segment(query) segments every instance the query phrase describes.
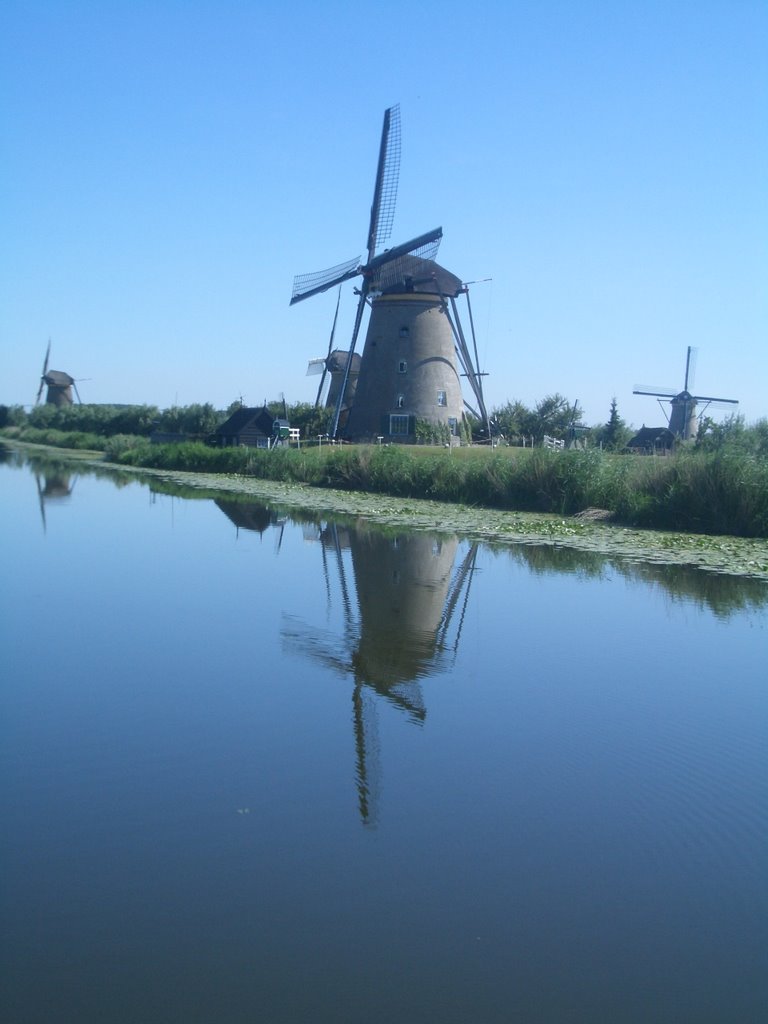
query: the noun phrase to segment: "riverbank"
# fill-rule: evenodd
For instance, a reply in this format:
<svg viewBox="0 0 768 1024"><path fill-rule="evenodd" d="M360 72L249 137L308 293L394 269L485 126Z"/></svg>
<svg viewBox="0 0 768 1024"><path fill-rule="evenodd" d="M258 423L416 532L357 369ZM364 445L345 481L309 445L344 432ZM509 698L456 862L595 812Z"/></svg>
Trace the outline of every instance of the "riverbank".
<svg viewBox="0 0 768 1024"><path fill-rule="evenodd" d="M387 526L455 534L492 545L543 544L594 552L639 562L691 566L717 573L768 580L768 543L766 539L643 529L577 516L483 508L466 504L369 493L355 490L312 486L306 483L272 480L237 474L218 474L120 465L104 461L100 453L59 449L5 440L7 444L40 459L69 461L97 472L121 473L146 482L152 489L191 498L208 498L225 495L244 501L261 501L285 508L310 511L321 515L361 518Z"/></svg>

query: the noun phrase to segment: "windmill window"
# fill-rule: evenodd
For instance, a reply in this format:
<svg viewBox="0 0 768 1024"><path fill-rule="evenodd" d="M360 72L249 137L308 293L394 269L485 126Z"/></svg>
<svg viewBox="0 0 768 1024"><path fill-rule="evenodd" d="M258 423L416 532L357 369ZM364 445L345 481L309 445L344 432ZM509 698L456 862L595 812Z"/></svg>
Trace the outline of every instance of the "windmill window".
<svg viewBox="0 0 768 1024"><path fill-rule="evenodd" d="M458 436L458 421L456 417L449 417L448 422L449 427L450 431L453 436Z"/></svg>
<svg viewBox="0 0 768 1024"><path fill-rule="evenodd" d="M437 395L437 405L443 407L447 406L447 398L445 390L438 390Z"/></svg>
<svg viewBox="0 0 768 1024"><path fill-rule="evenodd" d="M407 372L407 360L400 360L398 364L398 372L402 374Z"/></svg>
<svg viewBox="0 0 768 1024"><path fill-rule="evenodd" d="M409 431L409 415L402 415L392 414L390 417L390 435L397 436L407 436Z"/></svg>
<svg viewBox="0 0 768 1024"><path fill-rule="evenodd" d="M396 397L396 406L398 409L402 409L405 403L404 399L404 395L401 394Z"/></svg>
<svg viewBox="0 0 768 1024"><path fill-rule="evenodd" d="M405 338L403 337L408 337L409 333L409 328L406 326L401 326L399 332L399 336Z"/></svg>

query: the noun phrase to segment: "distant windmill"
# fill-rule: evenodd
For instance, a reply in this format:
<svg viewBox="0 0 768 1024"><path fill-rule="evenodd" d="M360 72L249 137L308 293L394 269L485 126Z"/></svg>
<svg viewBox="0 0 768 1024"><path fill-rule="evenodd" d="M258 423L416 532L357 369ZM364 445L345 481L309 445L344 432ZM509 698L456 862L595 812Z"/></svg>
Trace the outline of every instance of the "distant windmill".
<svg viewBox="0 0 768 1024"><path fill-rule="evenodd" d="M385 111L367 241L367 261L361 265L360 256L324 271L295 277L291 305L357 277L362 278L352 336L338 392L332 428L334 438L339 433L343 409L350 410L342 432L352 439L368 440L381 435L399 440L413 439L417 420L448 426L455 435L464 410L460 378L462 370L472 389L479 412L467 407L488 425L475 344L473 361L458 315L456 296L469 293L460 279L434 262L442 235L440 227L382 252L378 251L391 234L398 183L400 152L400 107L396 105ZM354 399L350 400L349 386L354 364L354 352L367 303L372 308Z"/></svg>
<svg viewBox="0 0 768 1024"><path fill-rule="evenodd" d="M588 429L579 422L582 414L578 407L578 399L574 402L569 423L566 433L566 446L570 448L579 447L579 436L584 433Z"/></svg>
<svg viewBox="0 0 768 1024"><path fill-rule="evenodd" d="M669 429L678 439L687 440L696 436L698 425L698 407L700 403L705 403L702 413L711 405L737 405L739 400L697 395L692 395L689 389L693 387L693 375L695 359L695 350L689 345L687 351L684 386L678 393L675 389L663 388L639 387L634 389L632 394L655 396L661 405L663 401L668 401L671 407L668 419Z"/></svg>
<svg viewBox="0 0 768 1024"><path fill-rule="evenodd" d="M82 402L77 388L76 381L66 372L48 369L51 344L49 339L35 404L40 404L43 388L47 386L46 404L50 404L61 407L73 404L72 388L77 396L78 403Z"/></svg>
<svg viewBox="0 0 768 1024"><path fill-rule="evenodd" d="M307 376L321 374L315 401L315 409L319 406L327 377L331 378L324 406L335 409L340 402L342 388L346 379L345 399L340 411L340 422L346 422L348 411L354 399L360 366L360 356L356 353L352 353L352 360L348 374L346 369L351 354L347 350L333 349L340 303L341 291L340 287L326 356L310 359L307 370Z"/></svg>

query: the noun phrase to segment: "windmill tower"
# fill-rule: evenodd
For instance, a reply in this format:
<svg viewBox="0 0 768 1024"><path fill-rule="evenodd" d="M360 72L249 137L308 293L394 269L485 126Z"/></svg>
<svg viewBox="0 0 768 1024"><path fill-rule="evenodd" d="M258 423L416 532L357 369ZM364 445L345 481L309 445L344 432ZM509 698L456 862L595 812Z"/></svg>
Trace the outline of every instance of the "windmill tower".
<svg viewBox="0 0 768 1024"><path fill-rule="evenodd" d="M51 404L59 407L73 405L73 388L79 404L81 401L75 380L66 372L48 369L51 344L49 340L46 352L38 390L36 398L35 405L40 404L43 388L47 386L46 404Z"/></svg>
<svg viewBox="0 0 768 1024"><path fill-rule="evenodd" d="M668 417L669 430L677 439L686 440L696 437L698 427L699 403L705 403L702 413L710 406L737 405L739 400L690 394L689 387L693 387L693 378L695 358L695 350L688 346L687 351L684 384L682 391L677 392L673 389L661 388L640 387L633 390L633 394L655 396L661 405L663 401L668 401L671 407Z"/></svg>
<svg viewBox="0 0 768 1024"><path fill-rule="evenodd" d="M464 413L460 376L462 370L471 387L477 408L466 406L489 427L475 345L473 359L457 312L456 297L469 292L460 279L434 262L442 235L440 227L387 250L379 251L391 234L398 183L400 152L400 113L397 105L385 111L367 241L367 261L362 265L359 257L321 272L295 277L291 305L357 277L362 277L352 336L335 406L332 435L339 435L343 409L349 409L342 435L352 440L371 440L377 437L403 441L413 440L418 421L446 427L455 435ZM371 311L353 402L349 390L357 340L367 305Z"/></svg>

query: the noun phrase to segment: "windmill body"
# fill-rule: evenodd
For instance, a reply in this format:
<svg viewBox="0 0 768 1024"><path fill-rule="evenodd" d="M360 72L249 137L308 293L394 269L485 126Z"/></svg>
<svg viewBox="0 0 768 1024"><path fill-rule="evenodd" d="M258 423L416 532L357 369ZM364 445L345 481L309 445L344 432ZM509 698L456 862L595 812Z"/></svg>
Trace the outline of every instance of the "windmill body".
<svg viewBox="0 0 768 1024"><path fill-rule="evenodd" d="M399 279L373 300L356 392L346 431L347 436L359 440L371 440L377 437L402 440L415 436L417 422L446 426L455 437L465 410L455 349L455 338L445 300L446 294L456 296L462 289L460 280L433 262L428 266L421 260L422 281Z"/></svg>
<svg viewBox="0 0 768 1024"><path fill-rule="evenodd" d="M696 437L698 426L698 417L697 412L698 400L686 390L670 398L669 430L677 437L684 440Z"/></svg>
<svg viewBox="0 0 768 1024"><path fill-rule="evenodd" d="M361 359L359 353L352 353L351 363L347 374L347 365L350 358L349 350L331 349L327 356L310 360L307 375L321 374L314 408L320 406L326 378L329 382L323 406L328 409L335 409L341 399L345 376L347 377L346 389L341 407L340 424L344 428L350 407L354 400Z"/></svg>
<svg viewBox="0 0 768 1024"><path fill-rule="evenodd" d="M66 372L48 369L51 344L49 340L45 357L35 404L39 404L44 388L47 388L45 404L49 404L59 407L69 406L73 404L73 389L79 403L80 399L75 379Z"/></svg>
<svg viewBox="0 0 768 1024"><path fill-rule="evenodd" d="M51 404L57 406L68 406L73 404L73 388L76 380L64 371L48 370L44 379L47 388L46 399L46 404Z"/></svg>
<svg viewBox="0 0 768 1024"><path fill-rule="evenodd" d="M379 437L399 441L415 440L417 422L446 427L456 435L464 411L459 366L469 379L483 417L487 421L480 383L481 376L473 363L459 320L454 298L467 290L459 278L434 263L443 231L440 227L382 252L381 246L391 233L399 170L400 136L399 106L385 111L367 244L368 254L366 263L357 258L315 274L296 277L291 304L358 277L362 278L351 343L336 397L332 435L365 441ZM356 384L353 371L355 348L366 308L371 308L367 334Z"/></svg>
<svg viewBox="0 0 768 1024"><path fill-rule="evenodd" d="M689 389L692 384L694 351L690 345L687 350L685 376L683 389L679 392L669 389L635 388L632 394L654 396L661 402L665 401L670 403L668 428L677 440L688 440L696 437L699 423L699 407L703 404L702 413L711 405L721 406L738 404L738 400L711 396L693 395Z"/></svg>

